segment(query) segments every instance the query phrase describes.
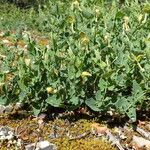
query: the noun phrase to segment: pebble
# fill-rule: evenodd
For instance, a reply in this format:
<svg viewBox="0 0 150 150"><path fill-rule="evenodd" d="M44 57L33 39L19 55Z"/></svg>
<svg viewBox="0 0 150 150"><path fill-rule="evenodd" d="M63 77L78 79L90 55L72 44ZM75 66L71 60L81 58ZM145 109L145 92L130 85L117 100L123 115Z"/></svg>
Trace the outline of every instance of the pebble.
<svg viewBox="0 0 150 150"><path fill-rule="evenodd" d="M13 109L13 106L11 105L7 105L5 108L5 113L11 113Z"/></svg>
<svg viewBox="0 0 150 150"><path fill-rule="evenodd" d="M15 105L15 109L19 110L20 109L23 107L23 103L17 102Z"/></svg>
<svg viewBox="0 0 150 150"><path fill-rule="evenodd" d="M26 146L25 147L26 150L35 150L33 149L38 150L57 150L57 148L55 144L51 143L50 143L47 141L41 141L36 144L36 149L35 147L35 143L30 144Z"/></svg>
<svg viewBox="0 0 150 150"><path fill-rule="evenodd" d="M5 111L5 106L1 105L0 106L0 115L2 115Z"/></svg>
<svg viewBox="0 0 150 150"><path fill-rule="evenodd" d="M6 39L5 39L1 41L5 44L11 43L10 42L10 41Z"/></svg>
<svg viewBox="0 0 150 150"><path fill-rule="evenodd" d="M10 140L14 138L14 134L12 129L6 126L2 126L1 128L0 126L0 140Z"/></svg>

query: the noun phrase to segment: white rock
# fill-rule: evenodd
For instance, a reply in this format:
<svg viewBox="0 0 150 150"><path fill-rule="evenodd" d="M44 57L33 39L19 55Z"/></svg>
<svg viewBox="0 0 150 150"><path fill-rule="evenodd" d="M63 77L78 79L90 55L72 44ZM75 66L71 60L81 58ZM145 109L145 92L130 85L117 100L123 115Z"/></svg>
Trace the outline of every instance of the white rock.
<svg viewBox="0 0 150 150"><path fill-rule="evenodd" d="M31 144L30 144L26 146L25 145L25 150L33 150L35 146L35 144L33 143Z"/></svg>
<svg viewBox="0 0 150 150"><path fill-rule="evenodd" d="M133 140L132 141L133 145L135 148L136 149L142 149L147 148L145 149L150 150L150 141L145 139L141 137L135 136L133 136Z"/></svg>
<svg viewBox="0 0 150 150"><path fill-rule="evenodd" d="M9 113L12 112L13 108L13 106L11 105L7 105L5 108L5 113Z"/></svg>
<svg viewBox="0 0 150 150"><path fill-rule="evenodd" d="M52 144L50 147L50 143L47 141L42 141L38 143L37 146L38 149L46 150L53 149Z"/></svg>
<svg viewBox="0 0 150 150"><path fill-rule="evenodd" d="M4 113L5 109L5 106L1 105L0 106L0 115Z"/></svg>
<svg viewBox="0 0 150 150"><path fill-rule="evenodd" d="M4 126L3 126L1 127L0 128L0 140L10 140L14 138L14 134L12 129L8 127Z"/></svg>
<svg viewBox="0 0 150 150"><path fill-rule="evenodd" d="M10 41L6 39L5 39L1 41L5 44L11 43L10 42Z"/></svg>
<svg viewBox="0 0 150 150"><path fill-rule="evenodd" d="M23 140L19 139L17 141L17 146L20 147L21 147L22 143L22 141Z"/></svg>
<svg viewBox="0 0 150 150"><path fill-rule="evenodd" d="M6 34L4 32L0 32L0 36L2 37ZM3 20L3 18L0 19Z"/></svg>
<svg viewBox="0 0 150 150"><path fill-rule="evenodd" d="M22 108L23 106L23 104L19 102L18 101L15 105L15 109L17 109L17 110Z"/></svg>
<svg viewBox="0 0 150 150"><path fill-rule="evenodd" d="M6 139L5 136L1 135L0 138L0 140L5 140Z"/></svg>
<svg viewBox="0 0 150 150"><path fill-rule="evenodd" d="M50 143L47 141L41 141L37 143L36 146L35 150L57 150L57 148L55 144ZM35 143L31 143L33 144L30 144L26 146L25 147L26 150L33 150L35 146Z"/></svg>
<svg viewBox="0 0 150 150"><path fill-rule="evenodd" d="M15 135L11 134L5 137L7 138L5 139L10 140L14 138L14 136Z"/></svg>

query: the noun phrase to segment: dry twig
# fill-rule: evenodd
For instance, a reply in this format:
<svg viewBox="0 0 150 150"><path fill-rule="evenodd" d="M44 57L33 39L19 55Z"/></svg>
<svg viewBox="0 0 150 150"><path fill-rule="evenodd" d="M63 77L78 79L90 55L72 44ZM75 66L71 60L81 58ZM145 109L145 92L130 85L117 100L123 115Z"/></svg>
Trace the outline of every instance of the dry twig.
<svg viewBox="0 0 150 150"><path fill-rule="evenodd" d="M119 150L124 150L124 149L121 145L119 141L120 140L118 140L113 136L109 130L107 131L106 132L107 136L109 140L110 141L117 146Z"/></svg>
<svg viewBox="0 0 150 150"><path fill-rule="evenodd" d="M84 133L74 137L72 137L68 140L72 140L84 138L86 136L92 132L88 131Z"/></svg>
<svg viewBox="0 0 150 150"><path fill-rule="evenodd" d="M150 140L150 132L147 132L141 128L137 127L136 126L136 130L135 128L136 132L137 132L147 139Z"/></svg>

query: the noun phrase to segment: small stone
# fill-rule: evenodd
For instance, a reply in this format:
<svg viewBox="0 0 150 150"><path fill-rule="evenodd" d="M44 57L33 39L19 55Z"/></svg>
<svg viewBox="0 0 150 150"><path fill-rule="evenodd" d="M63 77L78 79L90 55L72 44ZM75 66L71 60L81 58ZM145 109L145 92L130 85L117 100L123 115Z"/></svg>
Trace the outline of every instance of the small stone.
<svg viewBox="0 0 150 150"><path fill-rule="evenodd" d="M41 149L42 150L56 150L56 145L48 142L49 141L42 141L37 144L37 148Z"/></svg>
<svg viewBox="0 0 150 150"><path fill-rule="evenodd" d="M132 144L135 149L145 150L146 147L146 150L149 150L150 148L150 141L145 139L141 137L135 136L133 136Z"/></svg>
<svg viewBox="0 0 150 150"><path fill-rule="evenodd" d="M148 123L147 125L146 123L146 127L145 125L146 129L150 131L150 123Z"/></svg>
<svg viewBox="0 0 150 150"><path fill-rule="evenodd" d="M15 109L19 110L20 109L23 107L23 104L19 102L18 101L15 105Z"/></svg>
<svg viewBox="0 0 150 150"><path fill-rule="evenodd" d="M16 144L18 142L15 140L14 139L13 144Z"/></svg>
<svg viewBox="0 0 150 150"><path fill-rule="evenodd" d="M31 144L30 144L26 146L25 145L25 150L33 150L35 146L35 144L33 143Z"/></svg>
<svg viewBox="0 0 150 150"><path fill-rule="evenodd" d="M5 39L1 41L5 44L11 43L10 42L10 41L6 39Z"/></svg>
<svg viewBox="0 0 150 150"><path fill-rule="evenodd" d="M14 134L12 129L8 127L4 126L0 127L0 140L7 140L5 139L10 140L14 138Z"/></svg>
<svg viewBox="0 0 150 150"><path fill-rule="evenodd" d="M11 134L5 137L7 138L5 139L10 140L14 138L14 136L15 135Z"/></svg>
<svg viewBox="0 0 150 150"><path fill-rule="evenodd" d="M5 111L5 106L1 105L0 106L0 115L2 115Z"/></svg>
<svg viewBox="0 0 150 150"><path fill-rule="evenodd" d="M30 144L26 146L25 147L26 150L32 150L35 148L35 149L36 150L57 150L57 148L55 144L51 143L50 143L47 141L41 141L36 144L36 149L35 146L35 143Z"/></svg>
<svg viewBox="0 0 150 150"><path fill-rule="evenodd" d="M21 147L22 143L22 141L23 140L19 139L17 141L17 146L20 147Z"/></svg>
<svg viewBox="0 0 150 150"><path fill-rule="evenodd" d="M42 113L38 115L38 119L43 120L45 120L47 116L47 114L43 113Z"/></svg>
<svg viewBox="0 0 150 150"><path fill-rule="evenodd" d="M5 108L5 113L11 113L13 109L13 106L11 105L7 105Z"/></svg>
<svg viewBox="0 0 150 150"><path fill-rule="evenodd" d="M2 37L6 34L4 32L0 32L0 37ZM1 20L3 20L2 17Z"/></svg>

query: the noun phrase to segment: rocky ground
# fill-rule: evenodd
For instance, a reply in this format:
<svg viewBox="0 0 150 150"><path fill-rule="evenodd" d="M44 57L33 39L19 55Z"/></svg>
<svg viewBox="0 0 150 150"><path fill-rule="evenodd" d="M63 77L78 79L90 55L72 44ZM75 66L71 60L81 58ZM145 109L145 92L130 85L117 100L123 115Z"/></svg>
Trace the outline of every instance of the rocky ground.
<svg viewBox="0 0 150 150"><path fill-rule="evenodd" d="M6 108L2 107L3 109L3 114L1 111L0 120L0 146L2 150L10 149L14 149L39 150L37 149L46 150L82 150L137 150L150 150L150 123L148 117L141 121L139 119L137 123L131 123L124 118L121 119L110 115L102 116L97 117L88 113L87 111L82 108L74 112L56 111L56 113L52 113L50 114L46 113L42 113L37 117L33 116L28 111L22 110L15 111L7 106Z"/></svg>

